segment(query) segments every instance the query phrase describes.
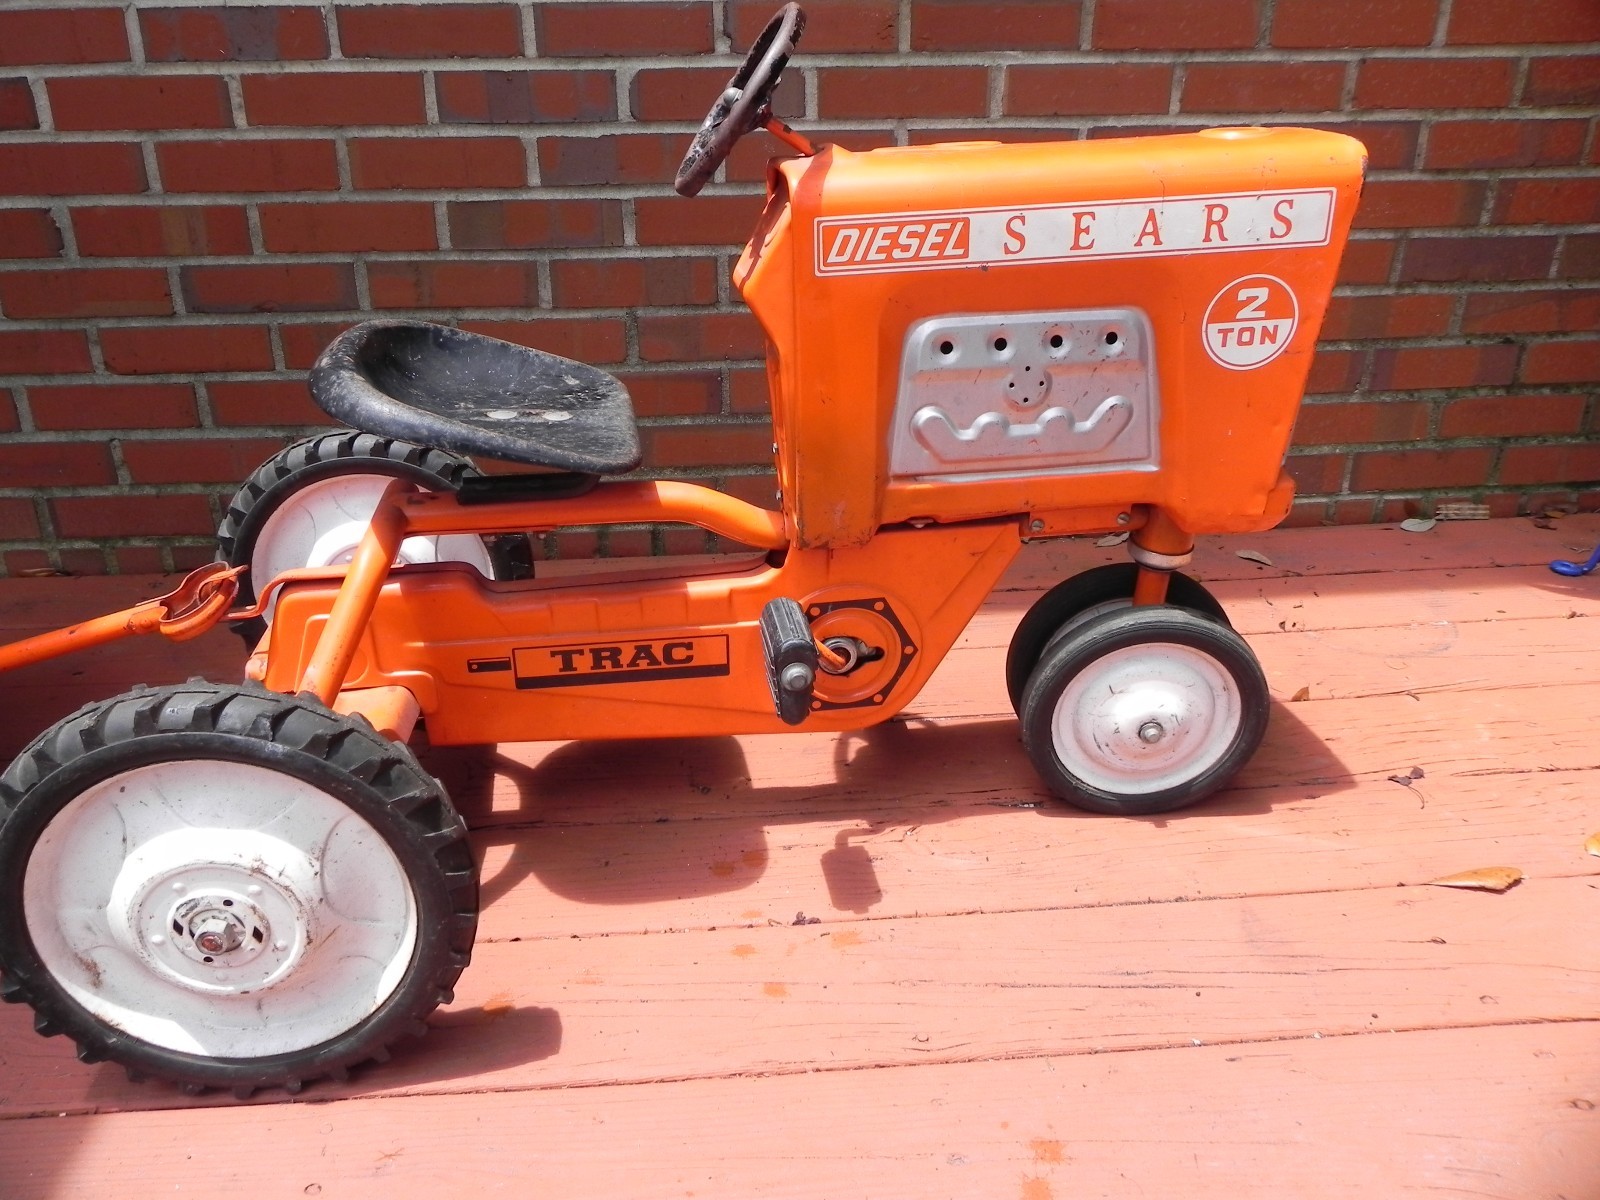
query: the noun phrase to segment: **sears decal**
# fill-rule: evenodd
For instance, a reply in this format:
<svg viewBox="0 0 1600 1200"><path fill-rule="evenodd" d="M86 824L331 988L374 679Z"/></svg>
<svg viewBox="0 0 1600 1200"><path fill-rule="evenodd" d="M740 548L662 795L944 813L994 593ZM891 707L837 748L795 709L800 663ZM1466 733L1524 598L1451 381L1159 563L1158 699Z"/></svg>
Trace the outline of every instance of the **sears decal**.
<svg viewBox="0 0 1600 1200"><path fill-rule="evenodd" d="M518 690L729 675L728 636L717 634L515 648L510 660L475 660L468 663L470 673L511 669Z"/></svg>
<svg viewBox="0 0 1600 1200"><path fill-rule="evenodd" d="M1335 198L1333 188L1160 198L1063 205L878 215L847 218L820 218L815 222L816 273L822 275L941 269L976 264L1038 263L1251 250L1260 248L1326 245L1330 240Z"/></svg>

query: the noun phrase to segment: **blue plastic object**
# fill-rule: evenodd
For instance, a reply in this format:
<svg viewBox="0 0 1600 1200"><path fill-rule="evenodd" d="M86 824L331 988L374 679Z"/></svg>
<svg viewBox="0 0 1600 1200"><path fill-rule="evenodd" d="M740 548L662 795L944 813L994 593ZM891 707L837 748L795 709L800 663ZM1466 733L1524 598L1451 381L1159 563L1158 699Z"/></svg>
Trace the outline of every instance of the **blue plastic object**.
<svg viewBox="0 0 1600 1200"><path fill-rule="evenodd" d="M1595 570L1600 564L1600 545L1584 564L1566 560L1554 560L1549 565L1551 570L1566 576L1579 576L1586 575Z"/></svg>

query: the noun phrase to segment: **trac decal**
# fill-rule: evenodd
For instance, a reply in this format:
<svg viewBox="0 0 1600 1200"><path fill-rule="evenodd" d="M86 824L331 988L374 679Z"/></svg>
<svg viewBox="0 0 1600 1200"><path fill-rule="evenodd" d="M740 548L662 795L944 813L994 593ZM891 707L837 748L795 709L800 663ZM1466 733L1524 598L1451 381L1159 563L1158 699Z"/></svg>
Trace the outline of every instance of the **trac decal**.
<svg viewBox="0 0 1600 1200"><path fill-rule="evenodd" d="M815 270L820 275L944 269L972 264L1038 263L1237 251L1327 244L1331 234L1335 195L1332 188L1276 192L1172 197L1080 204L817 219L815 226Z"/></svg>
<svg viewBox="0 0 1600 1200"><path fill-rule="evenodd" d="M717 634L515 648L510 660L473 660L468 667L471 673L512 669L517 689L578 686L729 675L728 636Z"/></svg>
<svg viewBox="0 0 1600 1200"><path fill-rule="evenodd" d="M1220 365L1233 370L1245 370L1261 366L1276 358L1286 349L1296 330L1298 321L1298 305L1294 292L1281 280L1271 275L1249 275L1233 281L1222 288L1208 307L1203 323L1203 340L1208 355Z"/></svg>

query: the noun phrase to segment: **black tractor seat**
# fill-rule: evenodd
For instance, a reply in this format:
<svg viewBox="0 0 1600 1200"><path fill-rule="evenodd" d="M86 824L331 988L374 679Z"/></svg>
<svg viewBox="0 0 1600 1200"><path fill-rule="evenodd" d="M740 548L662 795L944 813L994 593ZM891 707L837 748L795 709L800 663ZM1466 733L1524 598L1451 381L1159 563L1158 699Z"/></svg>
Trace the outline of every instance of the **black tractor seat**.
<svg viewBox="0 0 1600 1200"><path fill-rule="evenodd" d="M545 352L458 329L420 321L373 320L346 330L323 351L309 375L313 398L328 414L356 429L462 453L480 455L581 476L624 473L640 464L641 450L630 398L623 384L608 372Z"/></svg>

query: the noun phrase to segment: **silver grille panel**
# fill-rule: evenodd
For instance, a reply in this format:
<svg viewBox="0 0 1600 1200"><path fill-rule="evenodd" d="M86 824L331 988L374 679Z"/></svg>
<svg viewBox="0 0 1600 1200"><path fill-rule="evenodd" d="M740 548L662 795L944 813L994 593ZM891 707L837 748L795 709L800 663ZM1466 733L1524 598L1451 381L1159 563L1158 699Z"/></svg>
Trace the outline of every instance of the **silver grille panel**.
<svg viewBox="0 0 1600 1200"><path fill-rule="evenodd" d="M1154 344L1147 317L1138 309L1126 308L931 318L912 327L907 336L892 432L891 473L898 478L1075 474L1156 467L1157 459L1158 398L1154 367Z"/></svg>

